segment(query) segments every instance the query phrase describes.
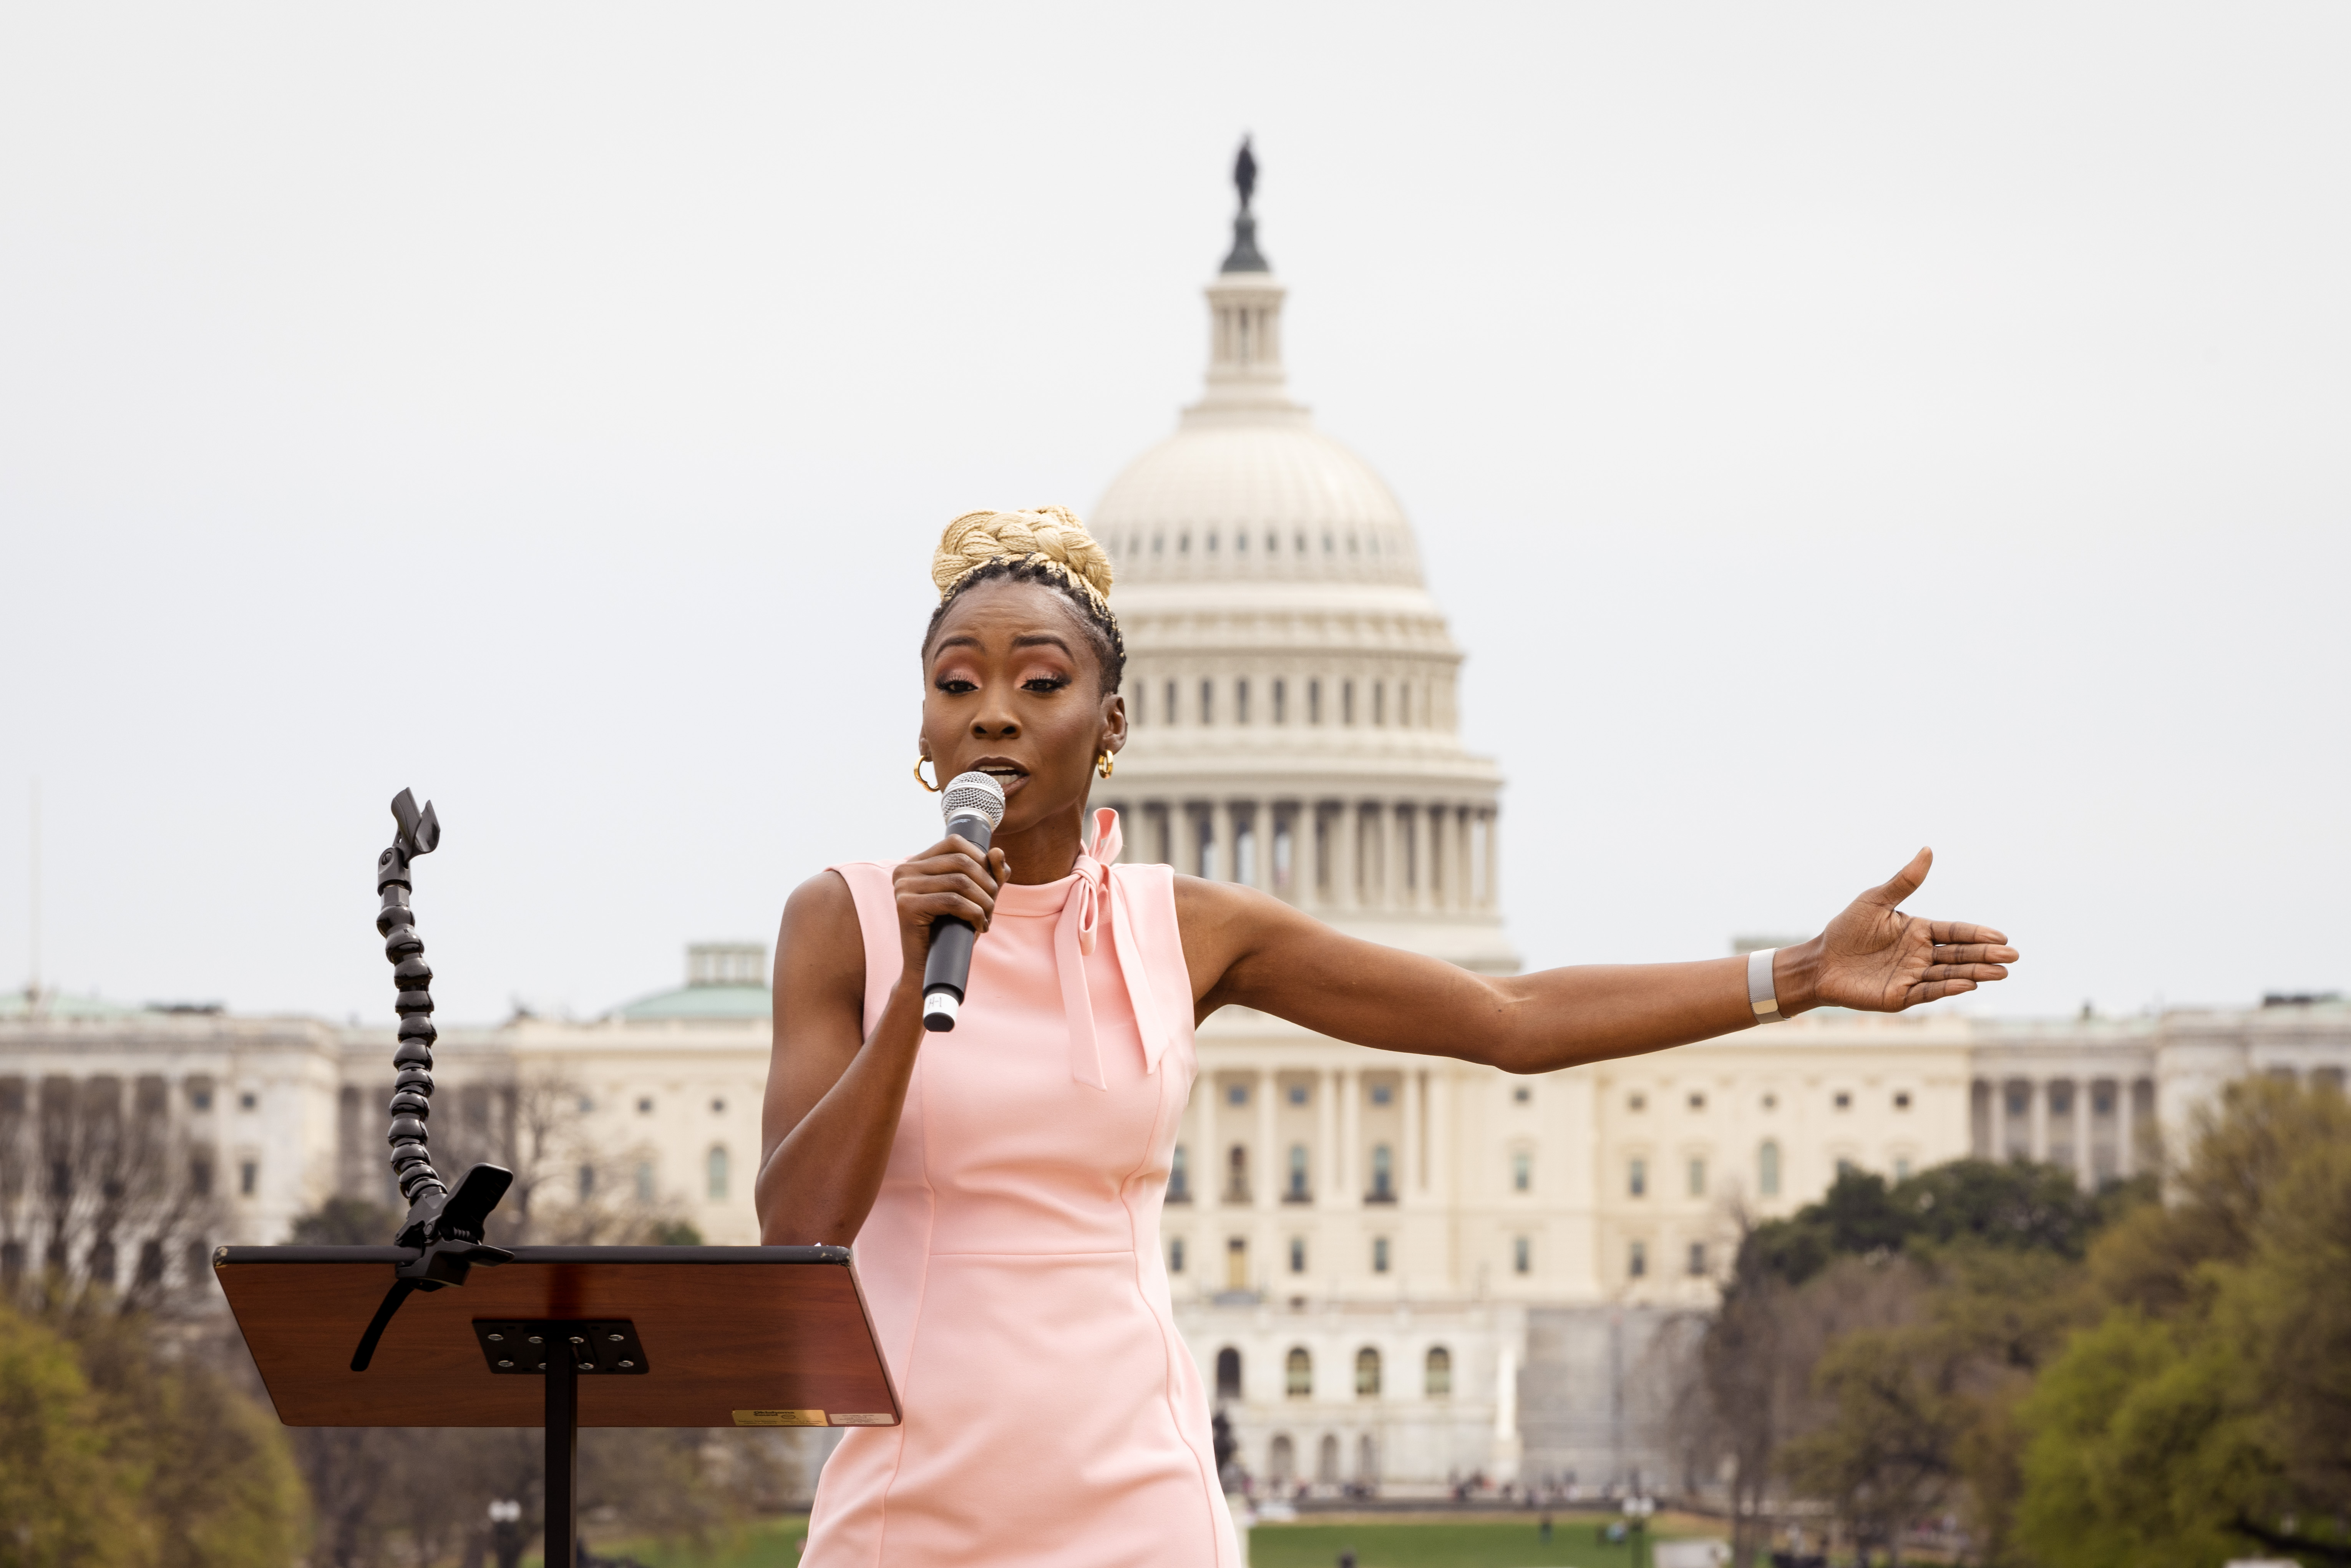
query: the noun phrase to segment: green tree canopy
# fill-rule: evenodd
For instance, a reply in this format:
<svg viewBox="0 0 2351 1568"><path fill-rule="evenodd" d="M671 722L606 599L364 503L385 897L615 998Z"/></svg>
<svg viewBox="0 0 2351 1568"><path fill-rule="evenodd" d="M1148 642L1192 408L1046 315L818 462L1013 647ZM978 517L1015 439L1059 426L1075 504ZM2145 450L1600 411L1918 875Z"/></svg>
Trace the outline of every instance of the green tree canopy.
<svg viewBox="0 0 2351 1568"><path fill-rule="evenodd" d="M2206 1563L2254 1551L2350 1565L2351 1559L2351 1109L2340 1092L2263 1079L2240 1082L2198 1121L2190 1157L2177 1176L2172 1204L2133 1213L2093 1247L2088 1270L2102 1316L2044 1371L2022 1414L2029 1436L2019 1533L2043 1560L2060 1568Z"/></svg>

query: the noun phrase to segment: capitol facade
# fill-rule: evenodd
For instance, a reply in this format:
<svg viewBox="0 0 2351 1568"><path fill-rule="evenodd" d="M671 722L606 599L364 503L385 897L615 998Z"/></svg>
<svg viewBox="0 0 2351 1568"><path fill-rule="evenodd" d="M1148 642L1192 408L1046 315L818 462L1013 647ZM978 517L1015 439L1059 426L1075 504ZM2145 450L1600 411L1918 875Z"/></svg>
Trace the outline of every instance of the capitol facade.
<svg viewBox="0 0 2351 1568"><path fill-rule="evenodd" d="M2088 1186L2158 1167L2198 1106L2248 1072L2341 1083L2351 1062L2351 1007L2299 997L2258 1009L2037 1022L1823 1012L1669 1052L1520 1078L1446 1058L1367 1051L1238 1008L1205 1023L1162 1227L1180 1326L1239 1444L1237 1464L1260 1486L1432 1490L1462 1480L1677 1486L1665 1411L1674 1362L1709 1308L1744 1220L1790 1215L1852 1166L1895 1176L1965 1155L2052 1161ZM1098 800L1120 810L1129 856L1258 887L1354 935L1493 974L1518 967L1502 918L1502 773L1460 743L1457 698L1464 655L1423 579L1414 527L1384 480L1290 397L1281 347L1286 289L1264 260L1245 207L1223 268L1209 281L1207 386L1171 434L1120 474L1088 519L1114 557L1133 737ZM0 1000L0 1276L45 1266L123 1286L146 1278L202 1284L211 1244L284 1241L295 1219L337 1197L389 1200L382 1140L392 1027L130 1008L35 993ZM747 943L691 949L684 985L587 1022L530 1019L442 1031L434 1145L444 1170L490 1156L519 1172L501 1219L539 1240L598 1240L680 1224L719 1244L758 1239L750 1197L769 1045L766 951ZM123 1146L127 1128L185 1202L141 1208L48 1174Z"/></svg>

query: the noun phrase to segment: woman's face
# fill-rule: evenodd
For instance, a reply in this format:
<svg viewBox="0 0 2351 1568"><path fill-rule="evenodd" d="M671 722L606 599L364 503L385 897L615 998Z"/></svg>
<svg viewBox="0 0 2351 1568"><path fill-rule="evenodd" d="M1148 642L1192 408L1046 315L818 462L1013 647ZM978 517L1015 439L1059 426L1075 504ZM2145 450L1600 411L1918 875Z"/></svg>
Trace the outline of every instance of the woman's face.
<svg viewBox="0 0 2351 1568"><path fill-rule="evenodd" d="M1100 667L1082 618L1063 594L1035 583L998 579L982 582L956 597L927 652L921 743L941 783L967 770L991 774L1004 789L1008 807L998 839L1082 810L1098 754L1123 748L1126 727L1123 698L1101 692Z"/></svg>

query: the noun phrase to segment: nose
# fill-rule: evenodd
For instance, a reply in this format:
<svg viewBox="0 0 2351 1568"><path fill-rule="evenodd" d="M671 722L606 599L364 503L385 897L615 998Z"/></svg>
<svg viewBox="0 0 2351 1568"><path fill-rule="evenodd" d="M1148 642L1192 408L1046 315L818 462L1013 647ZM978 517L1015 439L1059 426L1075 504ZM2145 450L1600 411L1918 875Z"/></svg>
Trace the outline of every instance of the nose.
<svg viewBox="0 0 2351 1568"><path fill-rule="evenodd" d="M972 724L972 735L978 739L1006 739L1017 737L1019 732L1019 723L1008 702L1008 695L991 683L985 690L982 704Z"/></svg>

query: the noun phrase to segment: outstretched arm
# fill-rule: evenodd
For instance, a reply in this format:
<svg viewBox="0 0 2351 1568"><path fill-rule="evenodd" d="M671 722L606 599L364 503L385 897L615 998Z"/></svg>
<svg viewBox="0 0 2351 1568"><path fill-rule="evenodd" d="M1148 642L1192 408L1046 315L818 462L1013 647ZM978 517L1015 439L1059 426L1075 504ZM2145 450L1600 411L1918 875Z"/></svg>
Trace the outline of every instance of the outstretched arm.
<svg viewBox="0 0 2351 1568"><path fill-rule="evenodd" d="M1179 921L1200 1019L1227 1004L1255 1008L1332 1037L1380 1049L1457 1057L1519 1072L1546 1071L1591 1061L1637 1054L1730 1033L1753 1023L1743 957L1661 965L1571 967L1504 978L1479 976L1440 961L1348 937L1271 898L1243 887L1177 877ZM1901 913L1898 906L1923 883L1933 858L1924 848L1901 873L1855 899L1821 935L1774 955L1775 991L1783 1016L1830 1004L1864 1010L1897 1011L2002 978L2019 956L1999 931L1968 923L1934 921Z"/></svg>

